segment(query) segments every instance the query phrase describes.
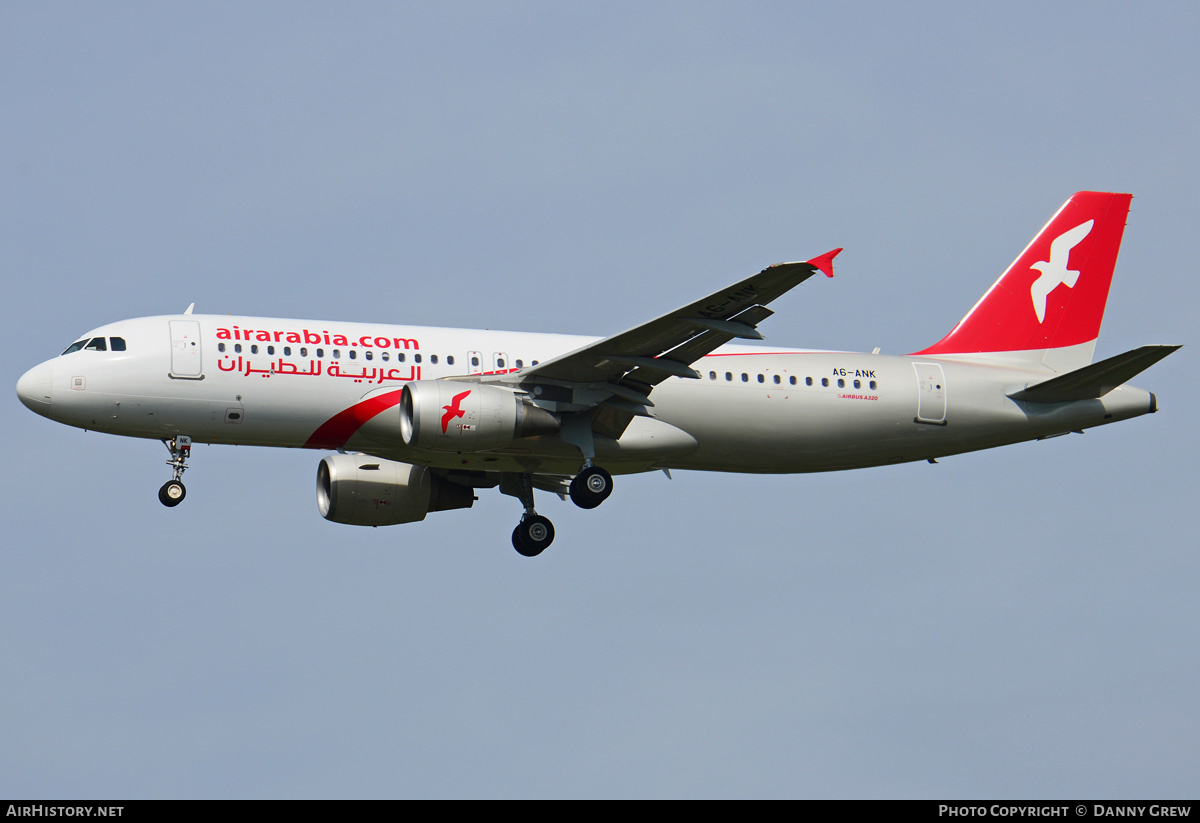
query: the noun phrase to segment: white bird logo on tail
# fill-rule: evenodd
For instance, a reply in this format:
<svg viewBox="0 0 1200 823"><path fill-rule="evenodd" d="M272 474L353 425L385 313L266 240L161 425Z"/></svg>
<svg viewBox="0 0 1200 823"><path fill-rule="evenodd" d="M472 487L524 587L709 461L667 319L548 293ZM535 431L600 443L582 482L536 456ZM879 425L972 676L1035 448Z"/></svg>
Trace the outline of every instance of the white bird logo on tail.
<svg viewBox="0 0 1200 823"><path fill-rule="evenodd" d="M1031 296L1039 323L1043 322L1045 314L1047 296L1062 283L1070 288L1074 288L1079 276L1079 271L1066 269L1070 251L1089 234L1095 220L1088 221L1065 232L1052 241L1050 249L1050 260L1033 263L1030 268L1039 270L1041 274L1031 287Z"/></svg>

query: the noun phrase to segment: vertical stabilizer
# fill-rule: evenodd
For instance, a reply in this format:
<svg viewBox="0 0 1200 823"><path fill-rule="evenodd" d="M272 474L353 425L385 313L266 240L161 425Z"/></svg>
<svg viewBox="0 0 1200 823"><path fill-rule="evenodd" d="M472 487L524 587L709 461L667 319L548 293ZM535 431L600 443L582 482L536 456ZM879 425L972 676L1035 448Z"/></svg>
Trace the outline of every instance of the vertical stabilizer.
<svg viewBox="0 0 1200 823"><path fill-rule="evenodd" d="M1070 370L1090 363L1101 323L1132 196L1118 193L1078 192L1067 201L965 317L938 343L916 354L927 356L994 354L1013 361L1043 364L1057 370Z"/></svg>

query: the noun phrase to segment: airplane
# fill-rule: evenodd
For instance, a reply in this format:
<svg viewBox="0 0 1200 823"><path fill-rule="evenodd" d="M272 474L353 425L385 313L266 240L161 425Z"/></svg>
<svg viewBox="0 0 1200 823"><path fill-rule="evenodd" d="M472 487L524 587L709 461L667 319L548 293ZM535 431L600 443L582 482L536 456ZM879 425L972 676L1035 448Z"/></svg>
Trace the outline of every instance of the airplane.
<svg viewBox="0 0 1200 823"><path fill-rule="evenodd" d="M641 325L603 339L564 335L237 316L184 314L123 320L88 331L58 356L28 370L15 387L22 404L43 417L83 429L163 441L173 476L158 491L162 504L176 507L187 494L181 479L195 442L329 450L317 467L317 509L328 521L365 527L411 523L437 512L471 507L480 489L494 488L519 500L524 510L511 541L520 555L537 556L554 540L554 526L533 505L537 489L594 509L613 492L613 475L663 470L775 473L834 471L918 461L1066 434L1158 411L1156 396L1126 382L1180 346L1146 345L1095 363L1091 362L1131 201L1129 193L1078 192L1066 202L969 312L939 342L909 355L802 350L730 342L764 339L757 327L773 313L768 304L819 272L831 277L839 248L803 262L779 264Z"/></svg>

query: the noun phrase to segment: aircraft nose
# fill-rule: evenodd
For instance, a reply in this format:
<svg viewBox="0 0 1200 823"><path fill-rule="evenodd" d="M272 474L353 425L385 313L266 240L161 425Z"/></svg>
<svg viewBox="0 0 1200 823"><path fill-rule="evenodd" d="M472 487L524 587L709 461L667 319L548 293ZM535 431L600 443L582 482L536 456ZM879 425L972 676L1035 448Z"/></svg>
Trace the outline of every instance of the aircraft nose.
<svg viewBox="0 0 1200 823"><path fill-rule="evenodd" d="M18 397L25 406L35 412L42 414L47 410L51 402L51 394L53 375L53 363L45 362L27 371L18 381L16 388Z"/></svg>

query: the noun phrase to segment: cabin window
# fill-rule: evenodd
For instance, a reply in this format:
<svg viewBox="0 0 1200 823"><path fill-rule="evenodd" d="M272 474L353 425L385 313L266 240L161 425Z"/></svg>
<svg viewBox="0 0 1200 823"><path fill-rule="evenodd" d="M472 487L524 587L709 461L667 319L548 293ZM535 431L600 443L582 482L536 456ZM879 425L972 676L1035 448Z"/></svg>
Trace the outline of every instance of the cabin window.
<svg viewBox="0 0 1200 823"><path fill-rule="evenodd" d="M845 383L844 379L840 378L838 380L838 386L839 388L843 388L845 387Z"/></svg>
<svg viewBox="0 0 1200 823"><path fill-rule="evenodd" d="M773 382L777 385L781 383L781 379L780 375L775 375L773 378Z"/></svg>
<svg viewBox="0 0 1200 823"><path fill-rule="evenodd" d="M270 355L274 355L275 351L275 349L273 345L267 347L267 353Z"/></svg>
<svg viewBox="0 0 1200 823"><path fill-rule="evenodd" d="M792 386L797 385L797 378L794 376L789 376L789 381Z"/></svg>
<svg viewBox="0 0 1200 823"><path fill-rule="evenodd" d="M760 373L760 374L757 375L757 380L760 384L765 382L765 380L764 375Z"/></svg>
<svg viewBox="0 0 1200 823"><path fill-rule="evenodd" d="M349 357L349 359L353 360L356 359L356 350L352 349L348 351Z"/></svg>
<svg viewBox="0 0 1200 823"><path fill-rule="evenodd" d="M471 356L471 365L474 367L478 367L480 364L480 359L476 356ZM401 355L401 360L404 357Z"/></svg>
<svg viewBox="0 0 1200 823"><path fill-rule="evenodd" d="M431 364L437 365L438 361L438 356L436 355L431 355L430 360Z"/></svg>
<svg viewBox="0 0 1200 823"><path fill-rule="evenodd" d="M292 352L290 346L285 346L283 349L283 354L286 356L291 356Z"/></svg>
<svg viewBox="0 0 1200 823"><path fill-rule="evenodd" d="M100 351L107 351L107 346L106 339L102 337L92 339L85 347L85 350Z"/></svg>
<svg viewBox="0 0 1200 823"><path fill-rule="evenodd" d="M856 389L860 389L861 387L861 381L855 378L854 383L854 388Z"/></svg>
<svg viewBox="0 0 1200 823"><path fill-rule="evenodd" d="M805 381L806 386L812 386L813 384L813 380L811 377L807 377L806 376Z"/></svg>
<svg viewBox="0 0 1200 823"><path fill-rule="evenodd" d="M497 369L502 369L506 368L506 366L504 358L498 358L496 362Z"/></svg>
<svg viewBox="0 0 1200 823"><path fill-rule="evenodd" d="M454 364L454 358L452 355L448 356L447 355L446 362L447 360L447 365L453 366Z"/></svg>
<svg viewBox="0 0 1200 823"><path fill-rule="evenodd" d="M242 351L242 346L239 342L234 345L234 349L235 353L241 353Z"/></svg>
<svg viewBox="0 0 1200 823"><path fill-rule="evenodd" d="M414 362L419 363L423 362L422 361L422 356L420 353L416 353L415 355L414 353Z"/></svg>
<svg viewBox="0 0 1200 823"><path fill-rule="evenodd" d="M828 378L822 378L821 383L822 387L827 387L829 386L829 382Z"/></svg>
<svg viewBox="0 0 1200 823"><path fill-rule="evenodd" d="M307 347L301 347L300 350L300 356L302 357L306 357L308 356L308 352Z"/></svg>
<svg viewBox="0 0 1200 823"><path fill-rule="evenodd" d="M535 360L533 360L531 365L533 366L537 366L539 363L539 361Z"/></svg>
<svg viewBox="0 0 1200 823"><path fill-rule="evenodd" d="M317 348L316 351L316 357L321 360L324 356L324 350L321 348Z"/></svg>
<svg viewBox="0 0 1200 823"><path fill-rule="evenodd" d="M339 349L333 349L331 353L333 359L340 359L341 354Z"/></svg>
<svg viewBox="0 0 1200 823"><path fill-rule="evenodd" d="M869 388L874 391L877 387L876 381L872 380L869 384Z"/></svg>
<svg viewBox="0 0 1200 823"><path fill-rule="evenodd" d="M218 351L223 353L226 349L225 343L221 341L218 345Z"/></svg>
<svg viewBox="0 0 1200 823"><path fill-rule="evenodd" d="M111 337L110 341L111 351L126 351L126 341L120 337Z"/></svg>
<svg viewBox="0 0 1200 823"><path fill-rule="evenodd" d="M741 377L742 382L748 382L748 375L747 373L743 373L742 372Z"/></svg>
<svg viewBox="0 0 1200 823"><path fill-rule="evenodd" d="M258 352L258 347L255 343L250 346L250 353L253 354L257 354Z"/></svg>
<svg viewBox="0 0 1200 823"><path fill-rule="evenodd" d="M515 368L520 369L524 367L524 363L522 359L517 359L515 362Z"/></svg>
<svg viewBox="0 0 1200 823"><path fill-rule="evenodd" d="M717 378L717 374L715 371L711 371L710 370L709 375L710 380L716 380Z"/></svg>
<svg viewBox="0 0 1200 823"><path fill-rule="evenodd" d="M385 351L381 353L381 359L385 362L389 360L389 353Z"/></svg>
<svg viewBox="0 0 1200 823"><path fill-rule="evenodd" d="M401 352L402 353L397 353L397 362L404 362L406 358L405 354Z"/></svg>

